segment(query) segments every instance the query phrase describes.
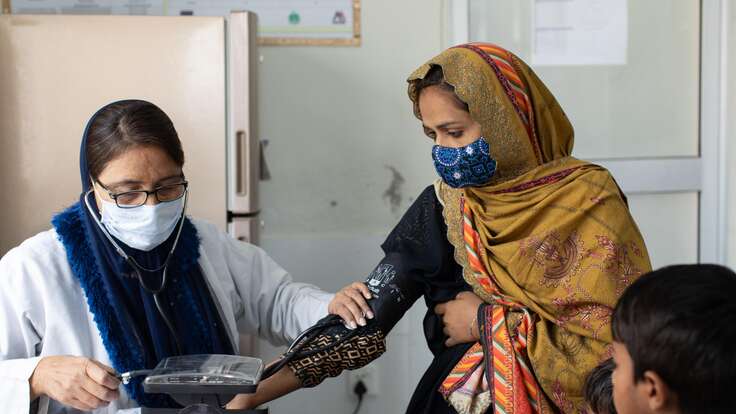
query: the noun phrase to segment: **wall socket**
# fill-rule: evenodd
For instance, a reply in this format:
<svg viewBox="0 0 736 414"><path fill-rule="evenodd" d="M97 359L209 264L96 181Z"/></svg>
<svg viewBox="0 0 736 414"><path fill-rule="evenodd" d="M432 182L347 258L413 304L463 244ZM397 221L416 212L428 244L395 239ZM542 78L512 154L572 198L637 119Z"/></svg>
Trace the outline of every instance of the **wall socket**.
<svg viewBox="0 0 736 414"><path fill-rule="evenodd" d="M378 372L376 365L368 365L359 369L347 372L347 380L348 394L352 396L355 395L354 388L359 381L363 381L367 389L366 396L377 396L380 391L379 389Z"/></svg>

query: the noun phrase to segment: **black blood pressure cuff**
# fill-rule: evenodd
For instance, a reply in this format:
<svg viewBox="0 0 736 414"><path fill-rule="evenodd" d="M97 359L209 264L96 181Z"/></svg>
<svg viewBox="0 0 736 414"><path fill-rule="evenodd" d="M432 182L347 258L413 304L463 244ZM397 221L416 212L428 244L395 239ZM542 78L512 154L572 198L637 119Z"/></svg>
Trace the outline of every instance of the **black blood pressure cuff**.
<svg viewBox="0 0 736 414"><path fill-rule="evenodd" d="M375 318L366 320L368 325L351 330L344 326L339 316L331 315L321 320L313 327L303 333L283 356L279 362L264 373L264 377L268 377L286 364L301 381L303 387L313 387L322 382L325 378L337 376L345 369L351 370L363 367L383 354L386 350L385 337L413 304L420 295L420 291L413 283L412 279L402 264L398 255L390 255L383 259L365 281L373 297L367 301L373 312Z"/></svg>
<svg viewBox="0 0 736 414"><path fill-rule="evenodd" d="M411 307L416 300L421 296L421 291L416 284L412 276L398 254L390 254L384 258L367 278L365 282L373 297L368 302L375 316L372 322L378 325L383 332L388 333Z"/></svg>

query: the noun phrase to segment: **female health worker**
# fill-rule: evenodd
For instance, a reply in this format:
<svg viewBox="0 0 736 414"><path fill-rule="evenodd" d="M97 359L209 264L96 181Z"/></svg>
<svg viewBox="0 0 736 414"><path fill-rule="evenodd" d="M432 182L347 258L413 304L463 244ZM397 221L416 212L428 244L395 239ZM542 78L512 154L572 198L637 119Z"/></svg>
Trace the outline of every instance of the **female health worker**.
<svg viewBox="0 0 736 414"><path fill-rule="evenodd" d="M233 239L210 223L185 216L189 185L184 174L184 153L174 125L163 111L147 101L127 100L107 104L91 117L84 132L80 152L81 195L79 201L52 219L53 228L27 240L0 259L0 398L7 413L45 412L52 413L96 412L107 413L143 405L150 407L176 407L175 402L165 396L144 394L140 378L122 386L114 374L153 367L168 356L192 354L237 354L239 334L256 334L275 344L285 344L329 313L340 314L350 325L365 324L364 300L359 303L345 293L333 295L307 284L297 283L260 248Z"/></svg>

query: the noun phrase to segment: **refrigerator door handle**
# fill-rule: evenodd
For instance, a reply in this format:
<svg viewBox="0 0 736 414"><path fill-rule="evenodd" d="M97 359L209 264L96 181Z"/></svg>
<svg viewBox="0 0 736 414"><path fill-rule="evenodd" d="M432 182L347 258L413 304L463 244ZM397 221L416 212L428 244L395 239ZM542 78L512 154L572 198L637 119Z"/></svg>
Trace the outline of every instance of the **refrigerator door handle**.
<svg viewBox="0 0 736 414"><path fill-rule="evenodd" d="M245 167L249 158L247 141L245 141L246 137L246 133L243 129L236 132L236 169L235 173L236 187L236 194L239 196L247 196L247 185L245 184L248 180L247 171Z"/></svg>

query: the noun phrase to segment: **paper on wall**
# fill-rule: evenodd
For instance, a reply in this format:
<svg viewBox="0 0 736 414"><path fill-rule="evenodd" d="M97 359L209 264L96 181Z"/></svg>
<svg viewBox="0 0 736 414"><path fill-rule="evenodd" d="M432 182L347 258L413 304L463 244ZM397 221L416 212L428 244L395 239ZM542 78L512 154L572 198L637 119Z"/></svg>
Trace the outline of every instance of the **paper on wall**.
<svg viewBox="0 0 736 414"><path fill-rule="evenodd" d="M627 0L534 0L532 61L533 65L625 65L627 60L628 22Z"/></svg>
<svg viewBox="0 0 736 414"><path fill-rule="evenodd" d="M46 0L11 0L11 13L16 14L62 14L85 15L161 15L164 11L164 0Z"/></svg>

